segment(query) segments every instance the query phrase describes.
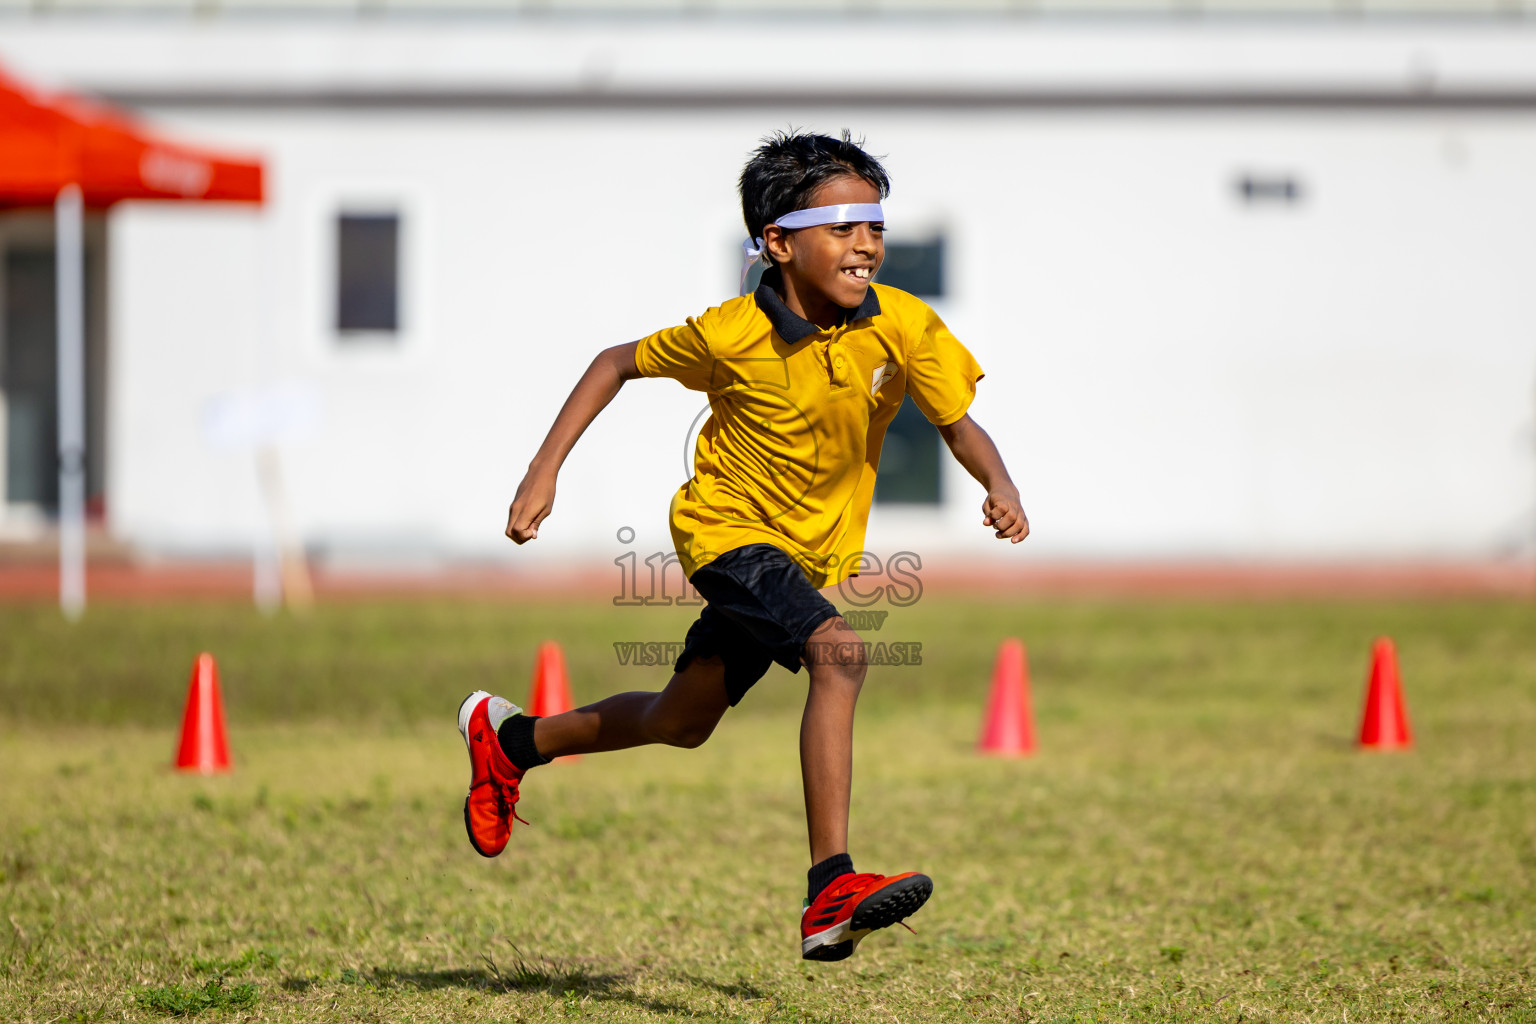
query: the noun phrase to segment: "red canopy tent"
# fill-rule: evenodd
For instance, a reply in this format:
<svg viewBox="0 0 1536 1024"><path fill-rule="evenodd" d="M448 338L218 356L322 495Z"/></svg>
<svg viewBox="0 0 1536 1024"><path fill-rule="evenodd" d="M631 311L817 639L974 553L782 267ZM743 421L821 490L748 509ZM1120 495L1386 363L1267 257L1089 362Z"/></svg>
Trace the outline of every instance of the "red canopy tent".
<svg viewBox="0 0 1536 1024"><path fill-rule="evenodd" d="M0 207L52 206L62 189L71 184L79 186L86 207L100 208L128 199L217 200L262 203L263 175L260 162L233 158L159 138L119 111L69 95L44 99L0 70Z"/></svg>
<svg viewBox="0 0 1536 1024"><path fill-rule="evenodd" d="M58 425L60 496L60 600L65 613L73 618L83 610L85 599L84 550L85 455L83 225L83 207L104 208L122 200L220 200L260 204L263 200L263 172L260 162L233 158L156 137L125 114L71 95L44 98L0 71L0 208L51 206L55 208L57 273Z"/></svg>

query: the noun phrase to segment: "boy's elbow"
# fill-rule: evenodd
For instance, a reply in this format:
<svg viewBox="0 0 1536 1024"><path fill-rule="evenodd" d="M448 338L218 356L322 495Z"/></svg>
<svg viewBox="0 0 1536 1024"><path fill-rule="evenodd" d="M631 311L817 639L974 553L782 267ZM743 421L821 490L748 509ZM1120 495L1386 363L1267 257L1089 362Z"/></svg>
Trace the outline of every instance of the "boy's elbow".
<svg viewBox="0 0 1536 1024"><path fill-rule="evenodd" d="M596 361L604 364L614 372L621 382L625 382L642 377L636 362L636 355L638 348L638 342L632 342L611 347L600 353Z"/></svg>
<svg viewBox="0 0 1536 1024"><path fill-rule="evenodd" d="M937 427L938 432L947 445L952 447L970 430L976 426L970 415L967 413L954 422Z"/></svg>
<svg viewBox="0 0 1536 1024"><path fill-rule="evenodd" d="M638 343L629 343L603 349L594 357L588 371L590 373L600 372L614 376L620 384L641 376L635 360Z"/></svg>

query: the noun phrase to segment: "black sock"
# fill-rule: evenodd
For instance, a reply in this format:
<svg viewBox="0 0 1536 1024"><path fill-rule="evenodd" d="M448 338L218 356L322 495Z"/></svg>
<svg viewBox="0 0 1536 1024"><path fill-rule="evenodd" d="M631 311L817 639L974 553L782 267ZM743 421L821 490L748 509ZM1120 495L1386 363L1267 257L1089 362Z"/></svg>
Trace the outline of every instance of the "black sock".
<svg viewBox="0 0 1536 1024"><path fill-rule="evenodd" d="M534 727L540 716L518 714L505 719L497 730L497 737L503 752L516 768L525 772L533 767L549 763L549 759L542 756L538 751L534 741Z"/></svg>
<svg viewBox="0 0 1536 1024"><path fill-rule="evenodd" d="M850 855L842 853L830 857L812 866L808 872L808 899L814 901L837 877L854 872Z"/></svg>

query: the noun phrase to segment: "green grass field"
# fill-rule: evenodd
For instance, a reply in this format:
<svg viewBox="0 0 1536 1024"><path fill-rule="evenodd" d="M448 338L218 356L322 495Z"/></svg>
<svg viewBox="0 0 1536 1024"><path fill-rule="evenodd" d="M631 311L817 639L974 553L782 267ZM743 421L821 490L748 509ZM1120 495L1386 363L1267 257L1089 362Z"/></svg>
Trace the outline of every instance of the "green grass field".
<svg viewBox="0 0 1536 1024"><path fill-rule="evenodd" d="M893 613L877 639L922 641L925 665L872 671L860 712L852 851L861 870L930 872L936 894L905 930L878 932L845 964L802 964L796 931L807 863L795 741L804 680L775 669L699 751L648 748L547 767L529 775L513 845L495 862L471 852L459 817L467 769L452 714L470 688L525 694L536 641L553 637L566 646L578 699L661 685L666 670L618 667L613 641L679 639L689 618L682 611L418 600L324 606L306 619L260 619L238 604L97 608L72 628L43 606L0 609L0 1021L127 1020L459 1021L650 1020L799 1021L1536 1021L1536 608L1527 603L967 603L932 599ZM1041 752L1025 762L983 760L971 753L997 641L1014 634L1028 643ZM204 647L219 655L237 770L225 778L188 778L169 771L191 658ZM1372 638L1397 638L1418 748L1403 754L1363 754L1351 748Z"/></svg>

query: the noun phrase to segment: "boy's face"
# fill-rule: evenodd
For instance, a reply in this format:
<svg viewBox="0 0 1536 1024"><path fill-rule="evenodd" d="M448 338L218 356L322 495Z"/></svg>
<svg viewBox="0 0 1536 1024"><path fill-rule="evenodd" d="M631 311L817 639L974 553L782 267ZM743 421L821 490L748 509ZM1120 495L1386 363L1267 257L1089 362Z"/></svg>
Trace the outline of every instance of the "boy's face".
<svg viewBox="0 0 1536 1024"><path fill-rule="evenodd" d="M788 230L769 225L765 239L771 254L787 274L792 274L801 286L844 308L856 308L863 302L872 277L882 263L884 255L883 223L860 222L831 224ZM862 178L849 174L830 180L814 193L808 205L812 207L860 203L880 203L878 188Z"/></svg>

